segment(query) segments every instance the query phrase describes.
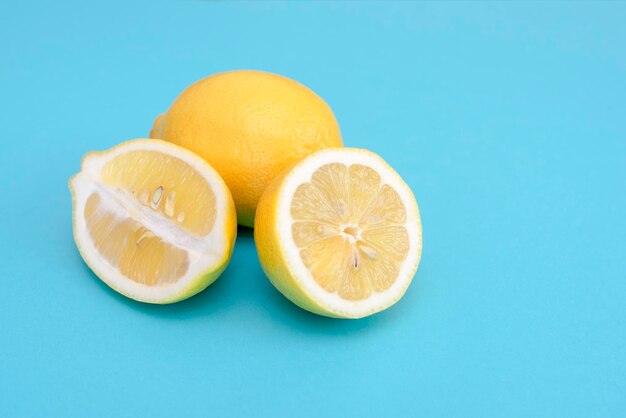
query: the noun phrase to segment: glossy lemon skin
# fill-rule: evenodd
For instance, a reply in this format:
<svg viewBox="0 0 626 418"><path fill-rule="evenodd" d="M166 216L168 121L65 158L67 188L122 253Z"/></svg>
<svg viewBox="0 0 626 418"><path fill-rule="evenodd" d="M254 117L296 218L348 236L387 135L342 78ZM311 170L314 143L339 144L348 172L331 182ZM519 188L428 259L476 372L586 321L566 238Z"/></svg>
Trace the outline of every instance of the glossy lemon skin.
<svg viewBox="0 0 626 418"><path fill-rule="evenodd" d="M195 83L182 92L166 113L158 116L149 137L163 139L191 150L203 158L218 171L230 189L236 206L239 224L252 227L258 201L270 182L287 166L318 150L329 147L342 147L342 141L339 126L332 111L325 101L304 85L285 77L260 71L240 70L213 75Z"/></svg>

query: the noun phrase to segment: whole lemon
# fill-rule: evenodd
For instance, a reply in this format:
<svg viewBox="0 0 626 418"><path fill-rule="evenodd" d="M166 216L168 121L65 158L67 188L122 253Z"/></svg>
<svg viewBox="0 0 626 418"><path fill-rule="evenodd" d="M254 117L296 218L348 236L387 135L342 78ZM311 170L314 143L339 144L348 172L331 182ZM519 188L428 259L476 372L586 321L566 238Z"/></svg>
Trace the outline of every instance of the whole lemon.
<svg viewBox="0 0 626 418"><path fill-rule="evenodd" d="M218 171L230 189L235 203L239 225L252 227L258 201L268 185L283 169L318 150L329 147L342 147L342 141L339 126L332 111L322 98L300 83L279 75L254 70L241 70L212 75L195 83L182 92L166 113L158 116L149 137L162 139L187 148L202 157Z"/></svg>

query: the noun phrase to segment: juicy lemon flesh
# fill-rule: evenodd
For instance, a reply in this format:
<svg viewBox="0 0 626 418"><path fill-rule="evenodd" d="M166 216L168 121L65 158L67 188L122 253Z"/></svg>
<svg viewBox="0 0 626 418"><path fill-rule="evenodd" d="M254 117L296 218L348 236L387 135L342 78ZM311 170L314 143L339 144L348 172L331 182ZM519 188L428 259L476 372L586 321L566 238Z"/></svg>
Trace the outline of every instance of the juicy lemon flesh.
<svg viewBox="0 0 626 418"><path fill-rule="evenodd" d="M103 167L100 176L104 183L114 187L117 193L125 193L149 211L157 213L191 235L200 237L209 234L215 222L216 210L215 195L204 178L185 162L177 158L154 151L132 151L113 158ZM174 282L184 276L189 267L190 260L187 251L170 244L128 214L124 216L112 209L98 192L94 192L87 199L83 213L88 231L98 252L127 278L144 285L155 286Z"/></svg>
<svg viewBox="0 0 626 418"><path fill-rule="evenodd" d="M150 286L174 282L185 274L188 268L189 261L187 252L165 242L151 231L135 220L129 217L121 217L107 208L100 195L96 193L89 196L85 206L85 216L87 228L99 253L112 265L118 268L124 276L138 283Z"/></svg>
<svg viewBox="0 0 626 418"><path fill-rule="evenodd" d="M337 294L345 300L357 301L367 299L375 293L385 291L392 286L409 251L409 237L405 225L407 216L405 208L397 192L389 185L383 184L378 173L371 168L359 164L347 165L340 163L332 163L321 166L313 173L311 181L298 186L291 201L292 235L302 260L318 284L328 292Z"/></svg>
<svg viewBox="0 0 626 418"><path fill-rule="evenodd" d="M216 210L216 198L207 181L193 169L190 165L178 158L155 151L130 151L114 158L103 167L100 176L105 183L128 192L143 205L162 214L177 224L184 230L195 236L200 237L207 235L211 230L215 222Z"/></svg>

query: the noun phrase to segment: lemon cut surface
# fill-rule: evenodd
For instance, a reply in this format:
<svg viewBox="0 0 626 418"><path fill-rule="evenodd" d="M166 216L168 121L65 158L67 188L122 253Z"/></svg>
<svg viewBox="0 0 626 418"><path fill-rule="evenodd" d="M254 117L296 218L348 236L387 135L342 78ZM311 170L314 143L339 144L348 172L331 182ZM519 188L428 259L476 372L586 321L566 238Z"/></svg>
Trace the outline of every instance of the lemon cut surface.
<svg viewBox="0 0 626 418"><path fill-rule="evenodd" d="M366 150L345 148L323 150L312 155L285 172L272 183L261 199L257 213L255 236L262 266L272 282L284 295L303 308L327 316L356 318L369 315L389 307L402 297L411 281L419 263L422 245L419 210L412 192L396 172L377 155Z"/></svg>
<svg viewBox="0 0 626 418"><path fill-rule="evenodd" d="M154 303L170 303L190 297L210 285L224 270L231 256L236 234L236 215L232 198L225 184L217 173L203 160L185 149L162 141L140 139L122 143L108 151L88 153L83 160L81 171L69 181L73 197L73 223L75 240L83 258L100 279L119 292L136 300Z"/></svg>

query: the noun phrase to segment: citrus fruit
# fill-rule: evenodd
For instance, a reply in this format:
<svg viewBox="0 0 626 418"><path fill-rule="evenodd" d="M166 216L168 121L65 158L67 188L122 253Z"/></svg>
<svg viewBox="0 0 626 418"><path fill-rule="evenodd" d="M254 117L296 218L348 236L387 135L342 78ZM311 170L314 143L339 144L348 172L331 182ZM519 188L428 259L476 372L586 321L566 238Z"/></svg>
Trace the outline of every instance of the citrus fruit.
<svg viewBox="0 0 626 418"><path fill-rule="evenodd" d="M233 71L214 75L199 81L189 87L176 99L167 112L156 119L150 137L163 139L189 149L205 159L219 172L232 192L240 224L253 227L255 210L262 193L273 178L289 165L322 148L342 146L339 127L331 110L324 100L302 84L278 75L257 71Z"/></svg>
<svg viewBox="0 0 626 418"><path fill-rule="evenodd" d="M163 141L144 139L138 139L123 143L105 152L91 152L84 157L80 172L70 179L73 202L73 224L75 241L84 260L101 280L117 291L135 300L153 303L172 303L189 297L199 292L216 280L230 260L236 236L236 215L232 198L227 187L217 172L204 160L185 149Z"/></svg>
<svg viewBox="0 0 626 418"><path fill-rule="evenodd" d="M373 314L392 305L402 297L416 272L421 255L422 243L419 210L412 192L397 173L379 156L367 150L348 148L338 148L318 151L286 170L273 181L262 196L258 207L254 235L261 264L266 274L276 288L295 304L314 313L334 317L357 318Z"/></svg>

